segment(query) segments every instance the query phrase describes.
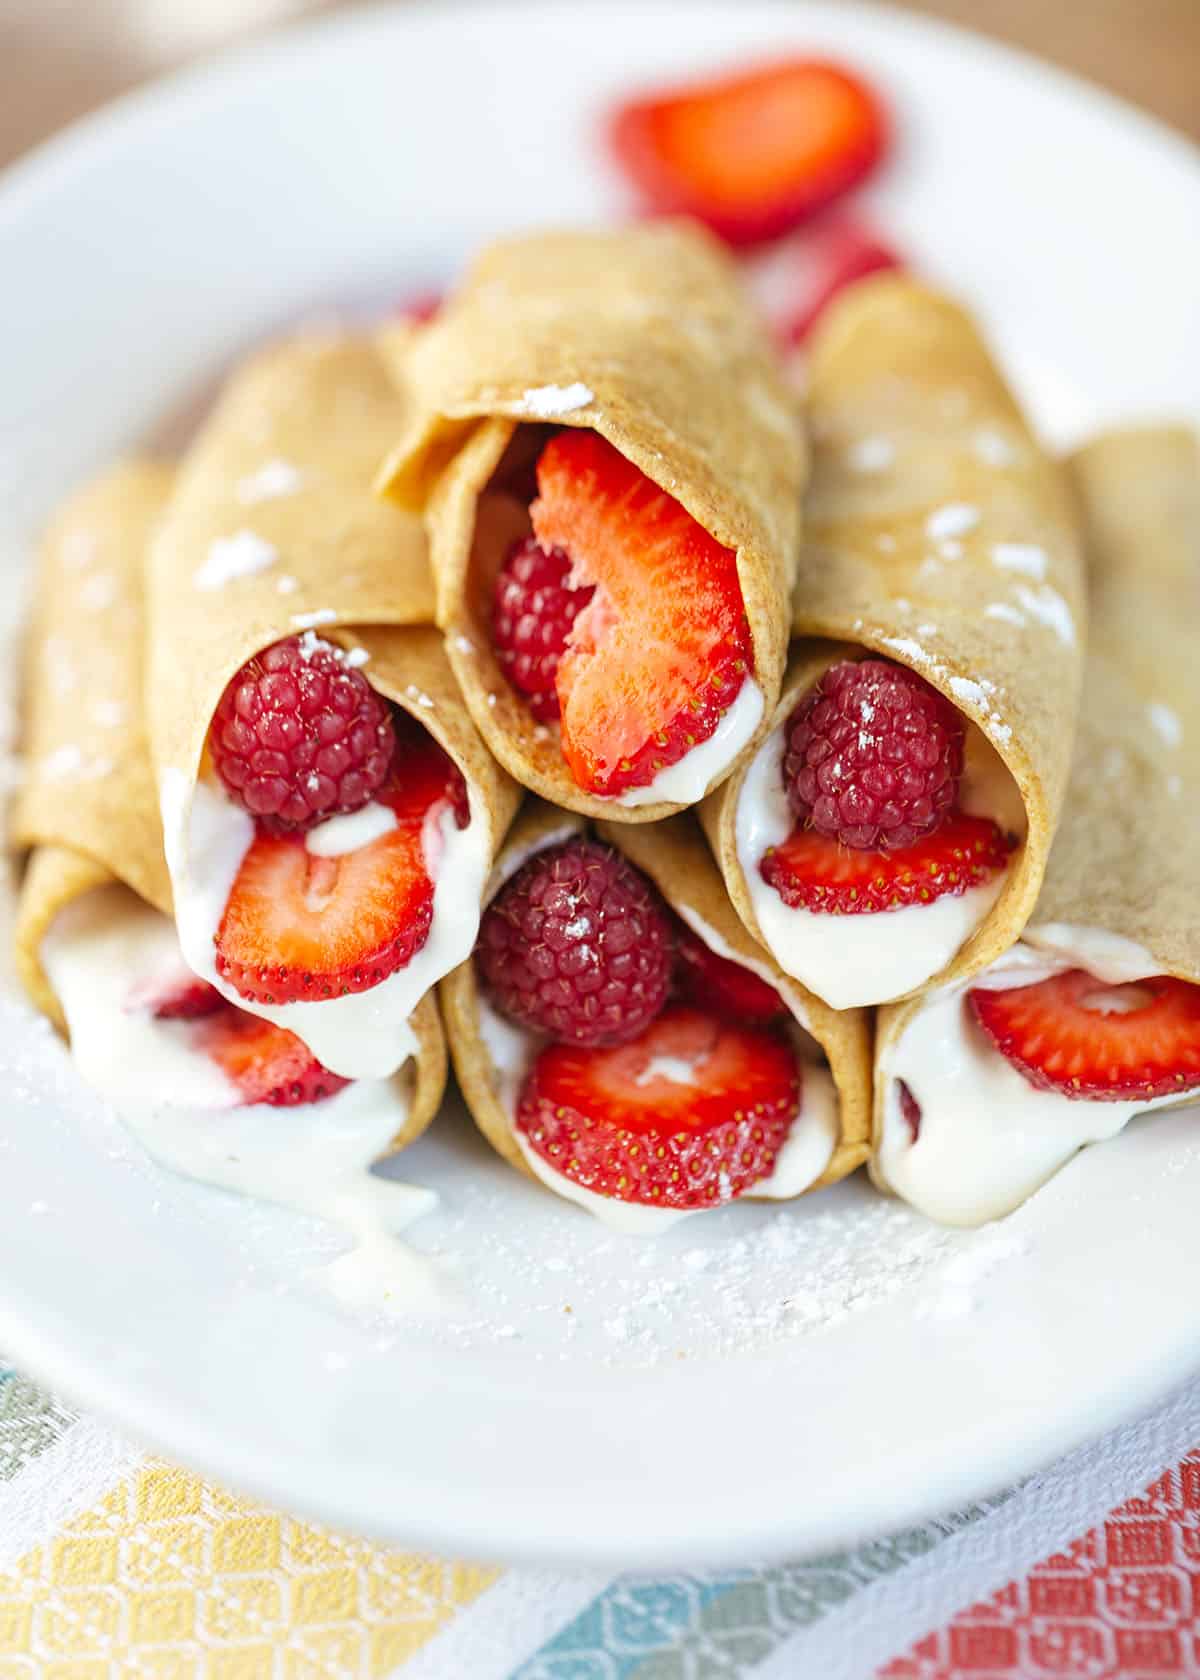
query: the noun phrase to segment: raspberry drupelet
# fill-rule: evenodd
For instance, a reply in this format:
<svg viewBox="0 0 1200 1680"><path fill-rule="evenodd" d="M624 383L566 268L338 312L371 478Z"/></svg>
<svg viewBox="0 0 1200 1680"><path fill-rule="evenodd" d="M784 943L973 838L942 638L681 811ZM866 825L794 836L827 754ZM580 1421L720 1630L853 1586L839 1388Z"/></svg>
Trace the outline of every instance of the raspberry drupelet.
<svg viewBox="0 0 1200 1680"><path fill-rule="evenodd" d="M855 850L887 851L906 847L935 831L956 802L963 766L965 725L955 708L915 672L881 659L840 662L830 667L793 713L787 725L783 777L789 803L800 824Z"/></svg>
<svg viewBox="0 0 1200 1680"><path fill-rule="evenodd" d="M513 687L526 698L534 717L543 723L559 719L560 705L555 685L558 667L576 616L594 595L593 587L570 588L568 581L572 563L561 547L544 550L532 536L513 544L497 577L492 606L493 643L498 662Z"/></svg>
<svg viewBox="0 0 1200 1680"><path fill-rule="evenodd" d="M674 956L671 924L665 907L651 884L611 847L579 837L545 849L524 864L491 903L482 920L476 954L479 975L498 1008L514 1021L565 1042L588 1046L623 1044L638 1036L661 1011L671 986Z"/></svg>
<svg viewBox="0 0 1200 1680"><path fill-rule="evenodd" d="M395 740L390 708L339 650L310 636L287 638L251 658L230 681L218 705L208 737L214 768L229 796L272 834L307 829L327 818L360 810L385 783L393 760Z"/></svg>

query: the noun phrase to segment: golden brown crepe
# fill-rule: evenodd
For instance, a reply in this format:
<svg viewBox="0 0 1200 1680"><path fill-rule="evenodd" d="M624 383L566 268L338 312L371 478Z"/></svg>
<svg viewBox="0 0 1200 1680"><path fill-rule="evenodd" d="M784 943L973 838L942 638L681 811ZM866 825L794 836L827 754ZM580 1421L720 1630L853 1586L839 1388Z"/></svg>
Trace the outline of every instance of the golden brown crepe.
<svg viewBox="0 0 1200 1680"><path fill-rule="evenodd" d="M678 502L721 543L734 549L754 651L754 674L771 713L783 668L805 456L793 400L731 262L708 236L691 225L661 223L616 231L525 236L492 246L405 360L415 410L379 481L393 502L425 514L437 587L437 614L450 658L479 730L499 761L526 787L567 808L621 822L649 822L681 807L663 800L630 808L583 792L566 768L555 730L540 725L505 678L491 650L490 609L493 581L512 540L530 529L523 502L495 490L528 471L551 426L592 427Z"/></svg>
<svg viewBox="0 0 1200 1680"><path fill-rule="evenodd" d="M145 549L170 494L173 470L165 464L132 460L103 475L75 495L52 524L43 543L26 659L25 730L27 773L14 813L11 843L30 852L18 902L14 950L19 973L35 1004L65 1033L63 1014L41 962L41 945L57 914L88 891L120 882L166 916L172 915L171 896L145 727L142 680L144 656L143 565ZM412 1105L394 1148L400 1148L426 1128L440 1104L447 1074L445 1045L434 1001L427 997L411 1019L418 1042Z"/></svg>
<svg viewBox="0 0 1200 1680"><path fill-rule="evenodd" d="M1196 882L1200 851L1200 684L1194 675L1200 634L1200 446L1195 434L1182 427L1148 427L1104 433L1069 459L1070 478L1081 508L1090 587L1090 631L1080 723L1064 810L1029 929L1031 935L1050 928L1091 929L1129 941L1149 953L1161 972L1200 985L1200 927ZM876 1065L882 1066L922 1005L918 998L879 1010ZM880 1077L875 1100L877 1138L882 1126L885 1089Z"/></svg>
<svg viewBox="0 0 1200 1680"><path fill-rule="evenodd" d="M969 316L952 301L909 279L882 277L863 281L832 306L812 346L808 408L814 455L793 604L793 647L772 725L778 728L830 663L869 652L910 667L946 696L996 751L1016 784L1027 819L1027 837L989 914L929 986L972 972L992 961L1017 939L1037 897L1063 805L1082 680L1085 603L1075 509L1059 468L1040 449ZM750 931L761 937L737 848L736 823L746 763L702 807L701 818L736 907Z"/></svg>
<svg viewBox="0 0 1200 1680"><path fill-rule="evenodd" d="M668 903L692 925L703 924L732 958L744 960L771 980L828 1061L840 1101L841 1137L827 1168L813 1188L835 1182L856 1169L866 1159L869 1122L870 1019L866 1011L834 1011L778 971L737 921L694 819L684 815L647 828L607 823L597 825L596 833L651 878ZM440 998L452 1059L464 1096L478 1126L499 1153L516 1168L529 1173L499 1093L498 1073L479 1029L478 994L473 961L467 961L441 983ZM498 886L535 852L588 828L584 818L532 799L524 806L498 861L493 880Z"/></svg>

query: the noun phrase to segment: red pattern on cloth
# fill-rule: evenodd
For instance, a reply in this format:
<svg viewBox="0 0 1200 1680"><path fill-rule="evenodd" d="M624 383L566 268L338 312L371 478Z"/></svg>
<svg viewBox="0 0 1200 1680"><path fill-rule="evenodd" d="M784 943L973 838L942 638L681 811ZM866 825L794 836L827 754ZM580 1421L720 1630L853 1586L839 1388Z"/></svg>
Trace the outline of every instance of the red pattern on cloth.
<svg viewBox="0 0 1200 1680"><path fill-rule="evenodd" d="M1012 1582L986 1602L969 1607L879 1671L878 1680L1158 1680L1200 1676L1200 1447L1150 1485L1143 1497L1132 1499L1112 1511L1104 1523L1037 1565L1023 1581Z"/></svg>

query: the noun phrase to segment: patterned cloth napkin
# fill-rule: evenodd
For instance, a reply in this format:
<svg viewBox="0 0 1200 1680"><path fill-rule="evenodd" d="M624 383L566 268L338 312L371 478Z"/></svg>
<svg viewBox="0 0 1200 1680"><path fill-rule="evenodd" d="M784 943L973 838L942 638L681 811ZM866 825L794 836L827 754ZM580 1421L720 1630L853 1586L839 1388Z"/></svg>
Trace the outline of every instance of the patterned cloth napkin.
<svg viewBox="0 0 1200 1680"><path fill-rule="evenodd" d="M0 1373L0 1680L361 1680L392 1675L407 1680L836 1680L1143 1680L1200 1673L1200 1384L1005 1495L902 1534L802 1563L661 1576L570 1574L445 1562L368 1544L258 1506L145 1455L7 1369Z"/></svg>

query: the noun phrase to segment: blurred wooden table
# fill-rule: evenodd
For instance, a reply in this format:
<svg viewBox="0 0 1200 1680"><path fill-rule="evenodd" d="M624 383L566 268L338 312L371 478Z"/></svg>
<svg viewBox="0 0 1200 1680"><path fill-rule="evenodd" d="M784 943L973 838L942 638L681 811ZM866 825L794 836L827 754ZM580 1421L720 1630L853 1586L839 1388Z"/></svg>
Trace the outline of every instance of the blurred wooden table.
<svg viewBox="0 0 1200 1680"><path fill-rule="evenodd" d="M292 17L331 9L338 0L0 0L0 167L68 121L155 74ZM1107 86L1200 139L1200 0L917 0L912 8L950 19L1024 47ZM592 0L601 16L603 0Z"/></svg>

